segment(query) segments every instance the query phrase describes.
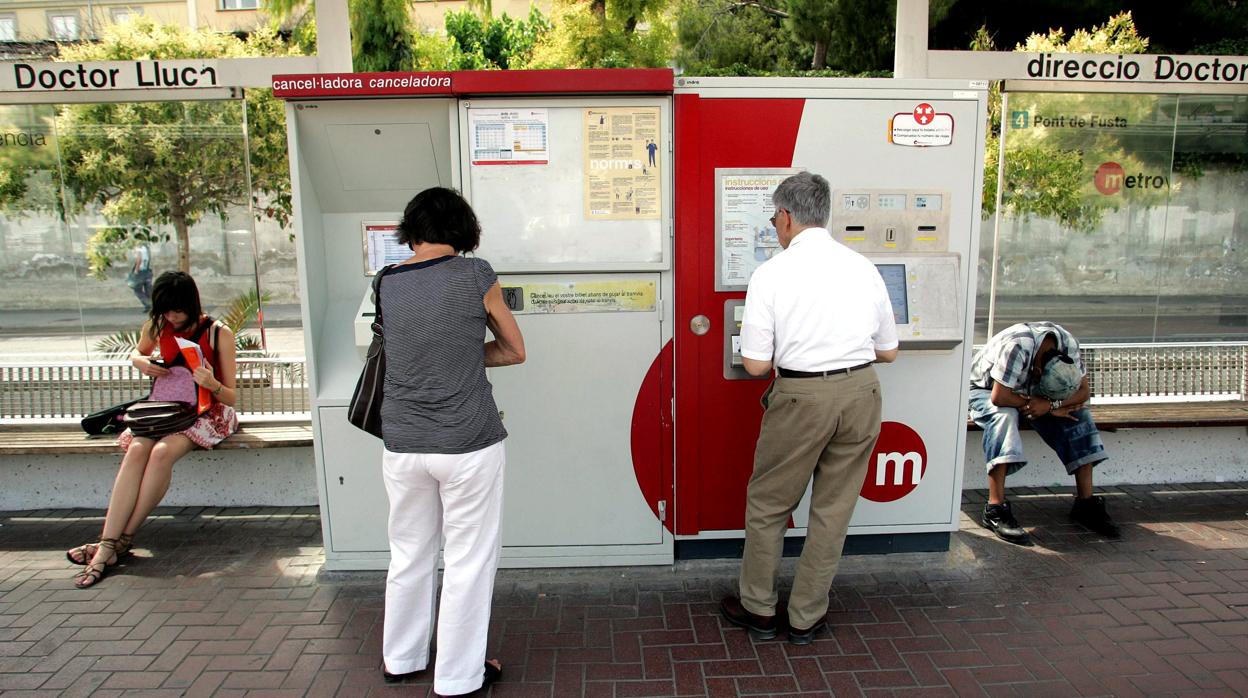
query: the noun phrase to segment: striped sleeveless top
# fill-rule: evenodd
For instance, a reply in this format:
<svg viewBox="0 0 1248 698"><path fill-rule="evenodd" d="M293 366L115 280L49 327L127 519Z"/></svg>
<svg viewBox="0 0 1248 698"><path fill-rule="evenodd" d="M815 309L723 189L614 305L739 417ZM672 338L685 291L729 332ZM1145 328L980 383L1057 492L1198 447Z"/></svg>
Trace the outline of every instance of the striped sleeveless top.
<svg viewBox="0 0 1248 698"><path fill-rule="evenodd" d="M479 258L449 256L387 269L379 285L383 323L386 370L381 415L385 446L390 452L459 454L475 451L502 441L506 436L484 368L484 343L487 326L483 297L498 278L489 263Z"/></svg>

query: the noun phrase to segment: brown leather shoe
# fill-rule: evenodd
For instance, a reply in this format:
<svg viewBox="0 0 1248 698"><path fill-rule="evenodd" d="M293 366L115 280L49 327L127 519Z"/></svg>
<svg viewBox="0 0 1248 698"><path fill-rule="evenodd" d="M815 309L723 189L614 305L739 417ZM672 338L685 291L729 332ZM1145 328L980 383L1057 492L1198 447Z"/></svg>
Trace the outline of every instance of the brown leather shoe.
<svg viewBox="0 0 1248 698"><path fill-rule="evenodd" d="M743 607L738 596L730 595L722 599L720 606L722 615L732 624L746 629L752 638L760 640L767 640L775 638L778 634L778 628L775 616L764 616L753 614Z"/></svg>
<svg viewBox="0 0 1248 698"><path fill-rule="evenodd" d="M810 628L802 629L791 627L788 633L788 639L791 644L798 645L807 645L811 644L816 634L821 630L826 627L827 623L826 618L815 622Z"/></svg>

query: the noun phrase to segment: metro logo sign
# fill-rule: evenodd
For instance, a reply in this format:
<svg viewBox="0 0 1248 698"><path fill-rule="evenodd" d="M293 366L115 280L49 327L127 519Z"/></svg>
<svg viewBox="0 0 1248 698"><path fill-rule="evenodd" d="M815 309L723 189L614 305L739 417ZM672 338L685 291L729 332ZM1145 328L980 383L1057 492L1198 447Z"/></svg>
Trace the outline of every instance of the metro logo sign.
<svg viewBox="0 0 1248 698"><path fill-rule="evenodd" d="M1098 167L1094 176L1094 183L1097 190L1104 195L1111 195L1119 192L1122 187L1125 176L1124 168L1116 162L1105 162Z"/></svg>
<svg viewBox="0 0 1248 698"><path fill-rule="evenodd" d="M921 482L927 468L927 453L922 438L910 426L897 422L883 422L879 436L869 458L867 472L860 493L862 497L871 501L885 503L899 500L914 490Z"/></svg>

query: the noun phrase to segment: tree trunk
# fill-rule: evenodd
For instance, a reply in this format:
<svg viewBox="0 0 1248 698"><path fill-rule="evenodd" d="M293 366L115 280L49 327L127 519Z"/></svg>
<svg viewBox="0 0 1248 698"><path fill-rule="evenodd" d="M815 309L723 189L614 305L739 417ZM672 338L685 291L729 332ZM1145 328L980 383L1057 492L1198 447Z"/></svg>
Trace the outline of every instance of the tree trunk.
<svg viewBox="0 0 1248 698"><path fill-rule="evenodd" d="M819 70L824 68L826 64L827 47L827 41L815 41L814 54L811 65L812 69Z"/></svg>
<svg viewBox="0 0 1248 698"><path fill-rule="evenodd" d="M185 214L177 213L171 217L175 228L178 252L178 270L189 274L190 268L189 235L189 227Z"/></svg>

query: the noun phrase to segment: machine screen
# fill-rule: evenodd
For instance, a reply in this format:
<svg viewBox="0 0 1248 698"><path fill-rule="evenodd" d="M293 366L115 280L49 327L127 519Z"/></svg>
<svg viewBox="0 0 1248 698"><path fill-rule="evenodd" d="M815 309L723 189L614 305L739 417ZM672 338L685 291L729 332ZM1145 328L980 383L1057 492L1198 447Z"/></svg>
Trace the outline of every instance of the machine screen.
<svg viewBox="0 0 1248 698"><path fill-rule="evenodd" d="M943 196L938 194L932 194L930 195L915 195L913 198L915 209L928 210L941 210L943 203Z"/></svg>
<svg viewBox="0 0 1248 698"><path fill-rule="evenodd" d="M908 302L906 276L906 268L904 264L876 264L877 269L883 279L890 298L896 323L902 325L909 324Z"/></svg>
<svg viewBox="0 0 1248 698"><path fill-rule="evenodd" d="M362 222L365 253L365 275L373 275L383 267L404 261L411 256L411 250L397 241L397 223L389 222Z"/></svg>

